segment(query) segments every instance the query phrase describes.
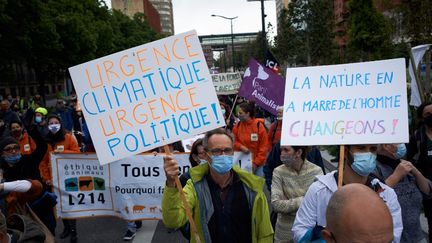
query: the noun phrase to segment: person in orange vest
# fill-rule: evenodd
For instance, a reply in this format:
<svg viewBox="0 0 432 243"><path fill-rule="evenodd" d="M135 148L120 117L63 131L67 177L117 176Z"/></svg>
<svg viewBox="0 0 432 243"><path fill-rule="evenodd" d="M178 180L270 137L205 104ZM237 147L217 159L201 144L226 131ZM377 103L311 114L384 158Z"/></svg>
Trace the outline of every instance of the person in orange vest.
<svg viewBox="0 0 432 243"><path fill-rule="evenodd" d="M19 142L21 154L25 155L29 155L35 151L36 149L36 144L34 141L23 128L23 124L19 121L12 121L10 124L10 133L12 137L13 137Z"/></svg>
<svg viewBox="0 0 432 243"><path fill-rule="evenodd" d="M80 151L77 141L72 134L66 131L60 117L54 114L50 114L47 119L49 133L47 135L45 139L47 143L48 147L47 151L44 158L39 166L40 173L43 181L48 188L52 188L52 177L50 152L59 153L79 153ZM70 220L63 219L64 229L60 237L61 239L68 237L70 234L70 242L77 242L76 219Z"/></svg>
<svg viewBox="0 0 432 243"><path fill-rule="evenodd" d="M263 166L266 160L267 154L267 149L268 137L266 129L262 120L255 118L255 102L246 102L239 105L239 110L238 117L240 120L233 128L233 134L235 138L235 142L234 147L235 151L240 151L244 153L252 153L253 171L254 174L259 176L264 177Z"/></svg>

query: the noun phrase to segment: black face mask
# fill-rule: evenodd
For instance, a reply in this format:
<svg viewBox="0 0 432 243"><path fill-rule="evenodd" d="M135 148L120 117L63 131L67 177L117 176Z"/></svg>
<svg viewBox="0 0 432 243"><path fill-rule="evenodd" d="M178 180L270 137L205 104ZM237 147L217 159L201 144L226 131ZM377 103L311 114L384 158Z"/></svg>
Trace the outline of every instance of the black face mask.
<svg viewBox="0 0 432 243"><path fill-rule="evenodd" d="M432 127L432 115L428 115L428 116L423 118L423 119L425 123L428 127Z"/></svg>

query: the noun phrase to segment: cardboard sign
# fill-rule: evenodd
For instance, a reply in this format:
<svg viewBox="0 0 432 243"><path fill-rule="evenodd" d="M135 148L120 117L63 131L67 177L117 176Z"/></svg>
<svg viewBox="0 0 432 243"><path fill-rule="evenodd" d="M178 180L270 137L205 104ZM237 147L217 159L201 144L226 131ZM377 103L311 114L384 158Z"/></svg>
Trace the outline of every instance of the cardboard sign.
<svg viewBox="0 0 432 243"><path fill-rule="evenodd" d="M409 138L408 129L408 115L405 59L392 59L388 60L370 62L325 66L294 68L287 68L281 145L288 145L372 144L377 143L407 143Z"/></svg>
<svg viewBox="0 0 432 243"><path fill-rule="evenodd" d="M82 64L73 67L69 69L83 112L87 122L100 163L105 164L142 152L214 129L225 125L218 101L202 50L199 40L195 31L190 31L126 50Z"/></svg>
<svg viewBox="0 0 432 243"><path fill-rule="evenodd" d="M95 154L58 154L51 153L54 191L58 198L56 207L58 216L62 218L77 218L97 216L118 216L127 220L150 219L162 219L161 208L162 195L166 179L163 167L163 154L140 154L105 165L100 165ZM171 155L179 162L180 173L184 173L190 170L189 153L180 153ZM251 154L235 153L235 164L251 172Z"/></svg>
<svg viewBox="0 0 432 243"><path fill-rule="evenodd" d="M241 74L239 73L221 73L217 74L213 74L211 75L213 83L214 86L217 94L219 95L223 95L236 94L238 91L240 87L242 80Z"/></svg>

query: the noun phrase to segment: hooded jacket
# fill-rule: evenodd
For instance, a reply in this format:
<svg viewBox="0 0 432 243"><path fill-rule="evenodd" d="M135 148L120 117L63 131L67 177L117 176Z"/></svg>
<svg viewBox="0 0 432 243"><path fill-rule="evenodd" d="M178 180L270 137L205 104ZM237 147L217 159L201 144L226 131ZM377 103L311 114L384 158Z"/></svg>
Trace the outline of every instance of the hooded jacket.
<svg viewBox="0 0 432 243"><path fill-rule="evenodd" d="M211 194L205 177L209 172L209 166L207 163L195 167L190 170L191 179L188 180L186 185L183 189L185 196L193 215L200 238L203 242L211 243L211 238L207 224L214 212ZM233 171L238 175L244 186L246 196L252 209L251 213L252 217L252 242L255 243L273 242L273 229L270 220L269 210L266 198L263 191L264 184L264 180L238 168L240 167L234 166ZM184 209L181 202L177 188L168 187L166 186L163 193L162 202L162 209L163 221L166 227L171 228L178 228L184 225L188 220ZM195 242L194 237L191 237L191 242ZM194 234L191 231L191 236Z"/></svg>
<svg viewBox="0 0 432 243"><path fill-rule="evenodd" d="M332 195L337 189L337 184L334 175L336 171L332 172L321 176L316 176L317 180L310 186L305 196L297 213L292 230L294 235L294 241L299 242L307 232L316 226L316 225L326 227L326 211L328 203ZM393 222L393 242L399 243L400 241L403 228L402 222L401 209L395 192L393 189L382 183L377 179L373 179L371 182L372 185L378 185L382 188L379 191L379 196L384 200L388 207L392 216Z"/></svg>

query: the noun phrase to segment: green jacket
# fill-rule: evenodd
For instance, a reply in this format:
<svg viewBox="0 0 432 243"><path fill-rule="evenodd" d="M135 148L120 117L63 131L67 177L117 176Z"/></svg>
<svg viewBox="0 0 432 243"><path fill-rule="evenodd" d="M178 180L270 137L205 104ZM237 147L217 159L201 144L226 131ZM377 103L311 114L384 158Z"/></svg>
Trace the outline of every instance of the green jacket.
<svg viewBox="0 0 432 243"><path fill-rule="evenodd" d="M186 199L193 214L194 220L197 226L201 242L211 243L211 238L207 225L214 211L212 200L207 181L202 179L208 172L209 168L209 164L203 164L190 169L191 178L183 189ZM252 242L255 243L273 242L273 229L271 225L268 205L266 197L263 191L264 185L264 180L245 171L234 165L233 169L243 183L245 190L247 199L252 209ZM163 193L162 202L162 209L163 221L166 227L175 229L181 227L188 221L186 213L180 199L178 189L166 186ZM191 242L195 242L193 233L191 231Z"/></svg>

